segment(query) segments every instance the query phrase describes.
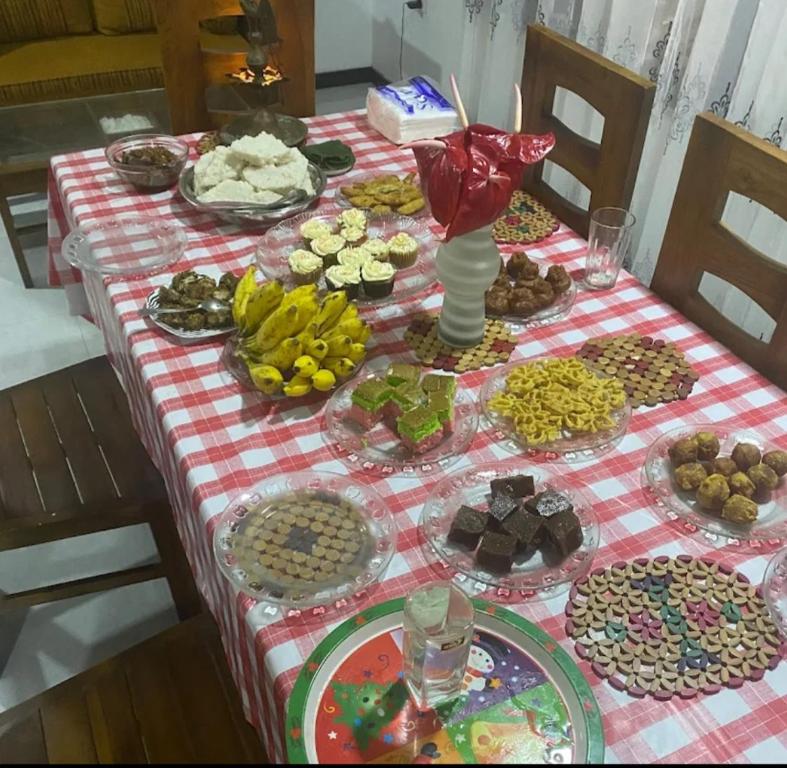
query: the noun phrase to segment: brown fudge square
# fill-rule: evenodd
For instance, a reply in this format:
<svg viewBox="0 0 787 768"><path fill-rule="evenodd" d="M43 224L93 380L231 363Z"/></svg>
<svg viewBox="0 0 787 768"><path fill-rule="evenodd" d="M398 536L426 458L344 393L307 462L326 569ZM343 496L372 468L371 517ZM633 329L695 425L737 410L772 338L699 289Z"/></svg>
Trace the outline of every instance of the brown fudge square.
<svg viewBox="0 0 787 768"><path fill-rule="evenodd" d="M478 542L486 527L487 517L485 513L465 505L459 508L453 521L447 537L449 541L474 550Z"/></svg>
<svg viewBox="0 0 787 768"><path fill-rule="evenodd" d="M502 573L510 572L517 545L517 538L505 533L499 533L487 530L484 534L476 554L476 564L480 567L493 572Z"/></svg>

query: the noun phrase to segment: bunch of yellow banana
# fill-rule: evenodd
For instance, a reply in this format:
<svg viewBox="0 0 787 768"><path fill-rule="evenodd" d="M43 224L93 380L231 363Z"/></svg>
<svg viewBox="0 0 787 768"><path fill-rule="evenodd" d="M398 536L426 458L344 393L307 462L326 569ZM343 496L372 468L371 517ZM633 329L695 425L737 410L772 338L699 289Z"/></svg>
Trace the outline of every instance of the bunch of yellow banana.
<svg viewBox="0 0 787 768"><path fill-rule="evenodd" d="M270 281L256 286L255 266L251 266L237 285L232 312L240 337L237 353L247 366L254 385L261 391L271 395L281 393L294 397L303 396L312 390L329 391L340 381L349 377L364 358L371 329L358 315L357 305L349 302L345 291L330 292L319 301L316 284L300 286L286 293L279 281Z"/></svg>

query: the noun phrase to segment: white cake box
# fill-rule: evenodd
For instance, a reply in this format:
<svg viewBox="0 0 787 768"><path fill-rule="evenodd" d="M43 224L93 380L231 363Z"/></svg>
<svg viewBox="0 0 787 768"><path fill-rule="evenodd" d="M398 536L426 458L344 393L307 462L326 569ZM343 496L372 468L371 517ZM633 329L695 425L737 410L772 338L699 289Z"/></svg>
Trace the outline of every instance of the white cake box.
<svg viewBox="0 0 787 768"><path fill-rule="evenodd" d="M416 76L406 80L383 86L368 89L366 104L368 121L371 126L393 143L400 144L426 138L431 138L449 133L458 128L458 116L453 106L442 94L432 80L423 76Z"/></svg>

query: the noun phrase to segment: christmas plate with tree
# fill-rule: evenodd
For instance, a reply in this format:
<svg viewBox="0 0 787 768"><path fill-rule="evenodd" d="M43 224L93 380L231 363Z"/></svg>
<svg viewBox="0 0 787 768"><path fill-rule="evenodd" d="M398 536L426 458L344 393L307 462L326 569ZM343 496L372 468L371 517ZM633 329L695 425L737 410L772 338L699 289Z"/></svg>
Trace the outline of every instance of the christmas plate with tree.
<svg viewBox="0 0 787 768"><path fill-rule="evenodd" d="M529 622L502 607L475 599L475 634L461 692L455 699L420 712L410 700L402 678L402 647L403 599L395 599L368 609L341 624L320 643L301 670L289 702L286 722L288 759L292 763L541 763L548 762L603 763L604 747L601 715L589 685L574 663L552 638Z"/></svg>

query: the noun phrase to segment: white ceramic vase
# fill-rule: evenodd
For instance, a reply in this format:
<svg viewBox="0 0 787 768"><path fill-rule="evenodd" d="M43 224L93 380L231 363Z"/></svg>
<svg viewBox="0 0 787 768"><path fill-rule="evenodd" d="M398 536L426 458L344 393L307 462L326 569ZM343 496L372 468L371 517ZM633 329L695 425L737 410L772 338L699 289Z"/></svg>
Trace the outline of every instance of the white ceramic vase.
<svg viewBox="0 0 787 768"><path fill-rule="evenodd" d="M441 341L455 348L468 348L483 341L485 325L485 293L498 275L500 263L500 253L492 237L492 225L453 238L439 247L436 256L437 275L445 291L442 309L438 325L438 335Z"/></svg>

